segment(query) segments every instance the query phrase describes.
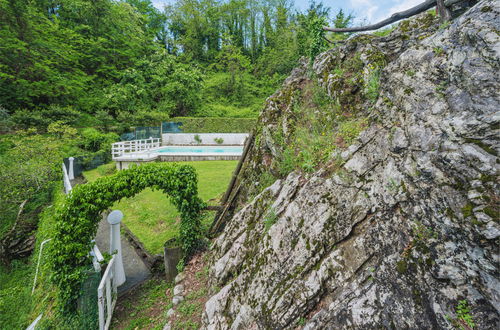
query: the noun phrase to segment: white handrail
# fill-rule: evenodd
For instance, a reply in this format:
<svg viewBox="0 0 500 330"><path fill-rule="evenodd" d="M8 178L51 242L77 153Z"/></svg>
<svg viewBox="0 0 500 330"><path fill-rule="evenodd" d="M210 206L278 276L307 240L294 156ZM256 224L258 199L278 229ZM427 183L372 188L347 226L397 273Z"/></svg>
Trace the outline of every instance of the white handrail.
<svg viewBox="0 0 500 330"><path fill-rule="evenodd" d="M32 295L33 295L35 288L38 274L41 258L42 254L43 246L52 239L48 239L46 240L45 240L41 243L40 248L39 255L37 263L36 269L33 286L32 291Z"/></svg>
<svg viewBox="0 0 500 330"><path fill-rule="evenodd" d="M111 321L113 311L116 303L117 293L117 287L114 278L114 264L116 256L115 254L111 259L102 278L98 288L98 299L99 321L99 330L105 330L109 329Z"/></svg>
<svg viewBox="0 0 500 330"><path fill-rule="evenodd" d="M94 268L94 269L96 272L100 272L101 270L101 263L104 259L101 253L96 244L95 243L92 249L91 248L90 254L92 257L92 261Z"/></svg>
<svg viewBox="0 0 500 330"><path fill-rule="evenodd" d="M63 179L65 191L66 194L68 194L70 193L72 189L71 182L69 178L68 173L66 167L64 163L62 163L63 173Z"/></svg>
<svg viewBox="0 0 500 330"><path fill-rule="evenodd" d="M118 157L122 156L126 153L140 152L160 147L161 143L161 138L154 138L150 137L149 139L135 140L128 141L124 141L113 143L112 148L112 158L114 159Z"/></svg>
<svg viewBox="0 0 500 330"><path fill-rule="evenodd" d="M41 319L42 318L42 314L41 314L25 329L28 330L35 330L36 326Z"/></svg>

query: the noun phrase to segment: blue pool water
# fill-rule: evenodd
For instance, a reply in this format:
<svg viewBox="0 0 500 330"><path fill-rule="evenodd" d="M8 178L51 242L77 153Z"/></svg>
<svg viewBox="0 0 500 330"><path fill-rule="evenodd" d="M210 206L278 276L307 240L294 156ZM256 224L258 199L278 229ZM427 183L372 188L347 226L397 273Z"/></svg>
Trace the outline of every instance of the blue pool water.
<svg viewBox="0 0 500 330"><path fill-rule="evenodd" d="M170 147L165 147L155 151L159 153L180 154L214 154L242 154L243 150L243 146L168 146Z"/></svg>

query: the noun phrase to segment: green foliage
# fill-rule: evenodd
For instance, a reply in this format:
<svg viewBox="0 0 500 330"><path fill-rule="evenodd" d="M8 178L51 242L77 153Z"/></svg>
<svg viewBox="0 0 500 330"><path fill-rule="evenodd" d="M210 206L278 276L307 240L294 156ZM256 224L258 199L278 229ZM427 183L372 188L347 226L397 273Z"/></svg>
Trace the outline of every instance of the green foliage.
<svg viewBox="0 0 500 330"><path fill-rule="evenodd" d="M218 144L223 144L224 140L223 138L214 138L214 141Z"/></svg>
<svg viewBox="0 0 500 330"><path fill-rule="evenodd" d="M13 124L9 114L7 110L1 106L0 107L0 133L4 133L9 132L12 128Z"/></svg>
<svg viewBox="0 0 500 330"><path fill-rule="evenodd" d="M58 122L62 124L70 125L75 123L79 117L79 113L71 107L61 107L56 105L52 105L45 109L38 109L34 110L22 109L16 111L10 118L14 126L18 128L25 129L32 127L35 127L42 130L46 130L51 123Z"/></svg>
<svg viewBox="0 0 500 330"><path fill-rule="evenodd" d="M181 258L178 263L177 262L176 268L178 272L179 273L183 272L185 267L185 259L183 258Z"/></svg>
<svg viewBox="0 0 500 330"><path fill-rule="evenodd" d="M21 204L26 201L23 211L23 227L29 228L36 225L37 215L40 210L50 199L50 195L54 182L60 180L62 158L77 148L72 146L72 141L65 135L58 137L54 135L40 135L31 130L11 136L7 141L9 148L0 155L0 198L0 215L2 219L0 226L0 237L10 229L17 216Z"/></svg>
<svg viewBox="0 0 500 330"><path fill-rule="evenodd" d="M171 119L171 121L182 122L181 130L186 133L247 133L251 132L256 122L256 120L252 118L222 118L220 117L208 118L178 117L176 117Z"/></svg>
<svg viewBox="0 0 500 330"><path fill-rule="evenodd" d="M98 152L96 151L104 150L110 152L111 148L111 144L119 140L119 136L114 133L102 133L97 130L93 128L87 128L83 130L82 129L81 134L80 147L85 150L93 152Z"/></svg>
<svg viewBox="0 0 500 330"><path fill-rule="evenodd" d="M278 217L274 209L274 208L271 207L271 208L264 218L264 227L266 232L269 230L271 226L275 224L278 219Z"/></svg>
<svg viewBox="0 0 500 330"><path fill-rule="evenodd" d="M337 168L341 165L341 160L333 156L335 151L346 147L353 143L359 134L366 126L367 120L362 117L355 117L348 113L344 113L336 102L326 92L323 88L315 83L311 83L303 89L302 102L294 105L293 121L288 125L293 128L286 138L277 129L273 136L275 143L281 146L282 151L276 165L276 169L280 176L284 177L294 170L310 173L316 170L321 166L329 165L332 169Z"/></svg>
<svg viewBox="0 0 500 330"><path fill-rule="evenodd" d="M32 266L22 261L14 261L9 268L0 264L0 329L25 329L30 322L29 315L32 307L31 296L32 274Z"/></svg>
<svg viewBox="0 0 500 330"><path fill-rule="evenodd" d="M106 103L102 105L108 112L124 117L144 113L143 116L150 112L155 114L176 115L183 115L195 112L200 104L199 90L202 86L202 75L196 66L179 63L173 56L162 50L140 60L133 67L123 71L119 83L111 85L105 92ZM139 123L136 118L133 123Z"/></svg>
<svg viewBox="0 0 500 330"><path fill-rule="evenodd" d="M70 138L74 138L77 134L77 130L74 128L68 125L64 124L64 122L60 121L55 121L50 124L47 128L47 133L52 134L60 138L63 137Z"/></svg>
<svg viewBox="0 0 500 330"><path fill-rule="evenodd" d="M310 59L310 63L312 63L317 55L326 48L325 32L322 28L327 25L326 20L322 17L317 17L312 20L310 29L312 37L311 36L312 41L310 50L309 55Z"/></svg>
<svg viewBox="0 0 500 330"><path fill-rule="evenodd" d="M197 133L194 137L194 140L199 144L203 143L202 142L202 140L198 134Z"/></svg>
<svg viewBox="0 0 500 330"><path fill-rule="evenodd" d="M380 68L377 67L372 65L370 73L366 81L365 86L365 94L368 99L373 103L376 101L379 95L380 89Z"/></svg>
<svg viewBox="0 0 500 330"><path fill-rule="evenodd" d="M97 230L101 212L112 206L114 202L120 199L133 196L147 187L159 189L170 196L170 200L177 208L181 214L180 238L185 255L189 255L197 245L200 234L200 220L199 215L204 203L197 197L197 175L193 168L187 165L169 164L149 164L122 171L113 176L101 178L92 183L76 186L62 204L58 205L55 227L56 231L50 247L50 258L53 274L53 280L59 288L59 296L63 310L69 312L74 310L80 284L84 278L85 269L89 262L88 252L91 248L91 242Z"/></svg>
<svg viewBox="0 0 500 330"><path fill-rule="evenodd" d="M475 325L467 300L464 299L459 301L457 306L456 307L456 319L454 323L455 323L456 327L462 330L470 329L474 329ZM463 326L466 324L467 328Z"/></svg>
<svg viewBox="0 0 500 330"><path fill-rule="evenodd" d="M372 34L379 37L384 37L388 35L397 28L397 25L393 25L388 27L387 27L373 32Z"/></svg>
<svg viewBox="0 0 500 330"><path fill-rule="evenodd" d="M433 48L433 52L434 52L436 56L440 56L444 53L444 49L440 47L435 47Z"/></svg>
<svg viewBox="0 0 500 330"><path fill-rule="evenodd" d="M128 0L124 1L104 0L95 1L67 0L63 3L47 1L0 0L0 105L7 110L0 117L0 130L9 130L14 126L21 128L36 127L43 130L54 120L81 127L91 126L106 130L112 128L120 131L131 125L144 125L173 116L223 116L252 118L257 116L265 100L279 85L282 80L298 63L302 56L314 56L326 47L320 25L330 22L337 27L346 27L354 18L340 11L330 19L330 9L322 4L312 3L305 12L295 10L291 3L266 0L258 3L254 1L178 1L161 11L156 9L149 0ZM345 34L336 34L329 37L336 40L345 38ZM122 123L113 125L113 119Z"/></svg>

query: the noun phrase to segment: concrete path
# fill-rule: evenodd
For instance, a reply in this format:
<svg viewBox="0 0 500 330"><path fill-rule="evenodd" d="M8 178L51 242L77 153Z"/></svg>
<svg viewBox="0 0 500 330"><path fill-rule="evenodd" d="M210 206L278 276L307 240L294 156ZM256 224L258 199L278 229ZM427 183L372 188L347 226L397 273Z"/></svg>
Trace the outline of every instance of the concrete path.
<svg viewBox="0 0 500 330"><path fill-rule="evenodd" d="M151 274L150 270L148 268L125 237L121 234L122 255L125 274L126 278L126 282L118 288L118 293L120 294L125 292L149 278ZM110 226L104 218L99 224L99 225L96 237L96 243L101 253L105 252L109 253L110 245Z"/></svg>

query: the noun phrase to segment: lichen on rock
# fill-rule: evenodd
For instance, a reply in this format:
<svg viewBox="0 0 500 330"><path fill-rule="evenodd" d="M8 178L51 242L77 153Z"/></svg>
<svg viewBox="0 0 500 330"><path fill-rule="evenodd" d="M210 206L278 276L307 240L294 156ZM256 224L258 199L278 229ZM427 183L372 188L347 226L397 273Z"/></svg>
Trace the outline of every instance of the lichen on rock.
<svg viewBox="0 0 500 330"><path fill-rule="evenodd" d="M466 299L476 326L481 329L495 329L500 323L498 168L500 105L500 35L500 7L498 2L483 0L441 30L432 15L424 14L400 26L388 36L380 38L359 36L318 56L311 69L306 63L294 70L281 89L268 99L255 132L255 142L237 180L239 188L224 228L212 246L212 284L220 289L207 302L204 314L204 327L210 329L274 329L295 328L300 323L304 329L389 328L450 328L457 324L457 303ZM332 147L327 152L317 151L324 159L309 166L293 163L288 172L283 164L290 157L304 157L293 146L308 147L299 138L317 139L315 134L304 135L307 128L318 128L310 122L333 115L327 137L317 140ZM376 69L379 73L377 94L367 94L367 81ZM315 94L314 88L322 88L329 101Z"/></svg>

